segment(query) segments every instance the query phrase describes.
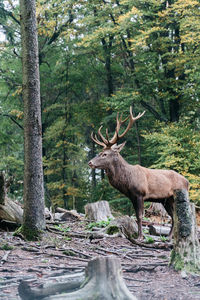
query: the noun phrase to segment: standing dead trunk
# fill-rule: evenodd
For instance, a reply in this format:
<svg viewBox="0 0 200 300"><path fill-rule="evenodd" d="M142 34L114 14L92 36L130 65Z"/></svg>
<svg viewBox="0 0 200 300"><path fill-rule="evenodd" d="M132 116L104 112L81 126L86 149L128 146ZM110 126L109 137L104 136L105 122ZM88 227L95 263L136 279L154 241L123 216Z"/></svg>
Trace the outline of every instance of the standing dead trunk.
<svg viewBox="0 0 200 300"><path fill-rule="evenodd" d="M36 14L35 0L20 0L20 13L21 29L22 51L23 77L23 91L24 113L24 191L24 217L22 230L24 235L26 235L31 232L31 236L37 235L45 226L44 207L43 167L42 166L42 136L41 115L40 92L39 67L38 58L38 41L37 37Z"/></svg>
<svg viewBox="0 0 200 300"><path fill-rule="evenodd" d="M191 204L189 200L188 193L186 190L175 190L175 200L174 219L175 223L174 230L174 247L171 254L171 265L173 265L175 269L180 270L185 270L191 272L200 271L200 247L197 235L196 219L195 212L195 208L194 204Z"/></svg>

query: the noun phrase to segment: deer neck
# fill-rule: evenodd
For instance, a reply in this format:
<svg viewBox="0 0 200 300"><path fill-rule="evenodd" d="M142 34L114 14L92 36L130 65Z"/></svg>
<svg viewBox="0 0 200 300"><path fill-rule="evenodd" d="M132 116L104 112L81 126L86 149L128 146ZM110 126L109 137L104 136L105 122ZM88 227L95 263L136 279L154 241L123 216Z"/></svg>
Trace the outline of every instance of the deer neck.
<svg viewBox="0 0 200 300"><path fill-rule="evenodd" d="M121 179L127 171L127 168L129 165L123 158L119 153L117 157L106 171L106 173L108 177L110 184L118 189L119 189L118 186L120 185L121 181Z"/></svg>

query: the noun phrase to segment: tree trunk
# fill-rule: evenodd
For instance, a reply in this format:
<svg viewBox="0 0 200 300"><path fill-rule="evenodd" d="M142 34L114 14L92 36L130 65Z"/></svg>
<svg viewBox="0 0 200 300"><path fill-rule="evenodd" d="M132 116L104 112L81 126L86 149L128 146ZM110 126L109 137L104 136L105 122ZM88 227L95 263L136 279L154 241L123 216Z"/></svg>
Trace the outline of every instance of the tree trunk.
<svg viewBox="0 0 200 300"><path fill-rule="evenodd" d="M111 66L111 54L112 40L113 40L112 36L109 36L109 43L107 43L105 38L103 38L101 39L104 51L105 57L105 66L107 78L107 96L110 97L113 93L113 82Z"/></svg>
<svg viewBox="0 0 200 300"><path fill-rule="evenodd" d="M0 172L0 204L3 205L5 204L6 188L6 182L4 172Z"/></svg>
<svg viewBox="0 0 200 300"><path fill-rule="evenodd" d="M37 36L36 15L35 0L20 0L20 13L21 29L22 51L23 79L23 90L24 112L24 207L23 232L26 236L26 233L31 231L37 233L45 228L44 205L43 169L42 164L42 136L41 115L40 92L39 67L38 58L38 41Z"/></svg>
<svg viewBox="0 0 200 300"><path fill-rule="evenodd" d="M185 270L191 272L200 271L200 247L197 235L196 219L195 212L195 206L189 202L188 192L185 190L175 190L175 198L174 221L175 222L174 229L174 246L171 255L171 259L170 263L174 266L175 269L180 270Z"/></svg>

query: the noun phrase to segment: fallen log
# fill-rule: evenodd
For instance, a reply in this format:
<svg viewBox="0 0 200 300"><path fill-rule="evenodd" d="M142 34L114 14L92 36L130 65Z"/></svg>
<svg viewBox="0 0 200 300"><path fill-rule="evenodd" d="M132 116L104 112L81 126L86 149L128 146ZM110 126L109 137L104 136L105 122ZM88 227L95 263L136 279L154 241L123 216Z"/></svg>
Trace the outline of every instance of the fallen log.
<svg viewBox="0 0 200 300"><path fill-rule="evenodd" d="M168 236L170 231L170 227L167 226L157 225L152 224L148 226L149 228L149 232L151 235L160 236Z"/></svg>
<svg viewBox="0 0 200 300"><path fill-rule="evenodd" d="M63 208L57 207L55 207L55 213L60 213L60 216L59 220L62 221L77 221L81 219L82 217L74 210L67 210Z"/></svg>
<svg viewBox="0 0 200 300"><path fill-rule="evenodd" d="M190 203L188 194L187 190L176 190L174 194L175 201L174 218L174 224L175 222L174 231L174 244L173 249L171 253L171 257L170 264L177 270L184 270L190 272L200 272L200 246L197 234L196 218L195 211L195 207L193 203Z"/></svg>
<svg viewBox="0 0 200 300"><path fill-rule="evenodd" d="M79 273L71 274L61 276L53 277L47 279L41 283L42 279L41 278L39 283L38 283L32 280L24 280L20 282L18 289L19 294L22 300L31 300L42 299L49 296L54 295L57 293L62 293L68 291L70 292L79 288L84 281L85 279L85 275L84 271ZM32 286L33 284L34 282L34 286Z"/></svg>
<svg viewBox="0 0 200 300"><path fill-rule="evenodd" d="M0 204L0 220L4 220L17 223L18 224L22 224L23 218L23 209L17 204L12 200L6 197L5 198L4 205Z"/></svg>
<svg viewBox="0 0 200 300"><path fill-rule="evenodd" d="M16 203L7 197L7 190L10 184L10 180L6 180L4 172L0 172L0 221L3 220L17 223L18 224L22 224L23 216L23 211L21 207Z"/></svg>

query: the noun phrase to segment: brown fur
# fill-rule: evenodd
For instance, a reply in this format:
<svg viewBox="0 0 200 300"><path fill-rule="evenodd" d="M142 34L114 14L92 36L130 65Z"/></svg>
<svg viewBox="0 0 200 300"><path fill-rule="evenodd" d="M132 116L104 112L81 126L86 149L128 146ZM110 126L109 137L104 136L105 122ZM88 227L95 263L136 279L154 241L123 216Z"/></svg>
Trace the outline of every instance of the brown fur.
<svg viewBox="0 0 200 300"><path fill-rule="evenodd" d="M174 171L170 170L149 169L138 165L131 165L125 161L119 153L124 146L124 144L118 145L120 146L115 145L110 148L105 149L89 162L89 167L94 168L105 169L108 178L111 185L129 198L133 204L135 210L138 223L138 237L142 239L142 220L144 201L159 202L163 204L166 210L172 219L172 227L170 233L170 238L172 234L174 221L173 220L173 204L174 200L173 195L175 189L189 189L189 184L186 178Z"/></svg>

